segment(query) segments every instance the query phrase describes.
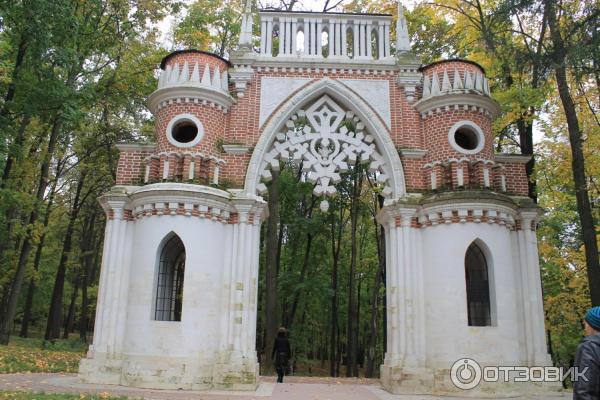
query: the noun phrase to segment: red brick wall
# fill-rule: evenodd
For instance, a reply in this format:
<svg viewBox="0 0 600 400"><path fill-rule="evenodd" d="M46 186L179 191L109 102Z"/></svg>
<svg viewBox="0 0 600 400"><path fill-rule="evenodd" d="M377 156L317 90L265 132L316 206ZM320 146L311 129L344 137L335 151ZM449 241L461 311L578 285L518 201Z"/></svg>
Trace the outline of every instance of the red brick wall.
<svg viewBox="0 0 600 400"><path fill-rule="evenodd" d="M224 159L226 163L220 167L220 182L232 187L243 187L251 152L241 155L222 154L218 144L241 144L253 148L263 132L259 126L260 100L260 80L263 76L276 77L301 77L319 80L326 76L332 79L363 79L388 81L390 90L391 129L390 135L397 148L428 150L426 157L419 159L401 157L408 191L428 190L430 186L429 169L424 169L424 164L436 161L448 162L448 158L493 159L491 124L490 118L478 112L452 109L434 114L423 120L413 105L408 103L404 92L396 82L396 74L371 71L367 73L340 69L335 72L311 69L295 70L278 68L278 71L256 71L246 88L245 94L225 113L214 106L182 102L168 105L159 110L156 117L156 154L162 152L173 153L198 152ZM204 125L204 137L198 145L191 148L179 148L168 143L165 127L174 116L185 113L195 115ZM479 154L466 155L453 149L448 141L448 131L458 120L469 120L481 127L485 137L485 147ZM124 151L120 155L117 184L130 184L143 180L145 168L144 158L150 153ZM490 170L491 186L498 187L498 174L506 174L507 192L512 193L527 194L527 185L524 164L507 164L504 170ZM167 66L179 63L180 69L186 60L190 65L190 70L197 61L203 68L207 62L213 69L216 65L222 71L228 68L228 64L219 58L203 53L180 53L172 56L166 61ZM478 66L462 61L450 61L423 68L425 75L447 70L452 81L455 67L464 78L464 70L472 73L483 72ZM187 181L190 158L184 155L178 162L170 155L170 177L179 175L183 181ZM445 179L456 187L455 167L436 166L438 185L443 185ZM212 177L214 162L201 163L196 160L195 177L203 175L205 179ZM158 180L162 179L164 155L159 165L153 164L152 175ZM465 186L469 183L469 169L465 162L464 175Z"/></svg>
<svg viewBox="0 0 600 400"><path fill-rule="evenodd" d="M208 105L180 102L181 103L171 104L162 108L157 112L155 126L157 149L158 152L201 152L207 155L213 155L218 156L219 152L217 148L217 143L225 137L228 115L214 106ZM169 122L175 117L181 114L191 114L195 116L202 122L204 129L204 137L196 146L185 148L178 147L173 145L168 141L166 129Z"/></svg>
<svg viewBox="0 0 600 400"><path fill-rule="evenodd" d="M507 192L510 194L517 194L525 196L529 195L528 194L528 184L525 166L525 164L521 163L504 163L505 168Z"/></svg>
<svg viewBox="0 0 600 400"><path fill-rule="evenodd" d="M491 130L491 122L490 118L476 111L466 111L461 108L458 111L453 109L439 113L435 113L431 116L425 119L423 132L425 147L428 151L427 158L428 161L446 160L451 157L458 158L466 157L472 159L492 159L493 138ZM450 144L448 140L448 133L454 124L462 120L470 121L478 125L484 133L485 141L485 145L481 152L473 155L469 155L456 151Z"/></svg>
<svg viewBox="0 0 600 400"><path fill-rule="evenodd" d="M116 175L116 185L127 185L138 184L143 180L145 171L145 164L146 166L145 158L151 154L151 151L121 151L119 157Z"/></svg>

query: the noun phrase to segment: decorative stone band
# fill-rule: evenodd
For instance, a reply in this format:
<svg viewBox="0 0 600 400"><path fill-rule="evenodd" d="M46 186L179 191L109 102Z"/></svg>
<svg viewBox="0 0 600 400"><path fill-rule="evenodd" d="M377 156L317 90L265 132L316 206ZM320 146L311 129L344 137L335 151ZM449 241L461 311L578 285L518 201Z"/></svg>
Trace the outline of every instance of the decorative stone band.
<svg viewBox="0 0 600 400"><path fill-rule="evenodd" d="M304 66L300 67L296 65L270 66L255 66L256 72L279 73L318 73L329 74L342 73L381 76L392 76L397 73L396 68L390 68L389 66L385 68L373 68L373 66L345 66L335 65L308 66Z"/></svg>
<svg viewBox="0 0 600 400"><path fill-rule="evenodd" d="M234 85L238 97L243 97L247 86L253 78L255 73L313 73L334 74L339 73L361 75L386 76L392 76L397 74L398 84L405 89L409 102L415 101L417 87L421 86L422 74L418 71L419 63L413 65L379 64L375 65L371 64L360 65L354 64L347 65L338 60L330 63L326 62L322 62L317 65L313 65L309 62L305 62L304 66L298 66L298 62L287 62L283 60L277 63L277 66L273 66L273 59L265 62L252 58L240 58L237 63L235 59L237 55L233 54L235 66L229 70L230 78Z"/></svg>
<svg viewBox="0 0 600 400"><path fill-rule="evenodd" d="M416 70L408 69L403 68L399 73L397 77L397 81L398 85L404 89L408 103L413 103L416 98L417 94L417 89L421 84L422 74Z"/></svg>
<svg viewBox="0 0 600 400"><path fill-rule="evenodd" d="M500 107L496 101L489 97L476 94L454 93L445 93L444 95L424 97L415 104L415 108L421 113L421 117L425 119L435 114L453 110L457 111L461 110L479 112L493 119L500 113Z"/></svg>
<svg viewBox="0 0 600 400"><path fill-rule="evenodd" d="M181 216L202 218L225 224L236 224L240 223L253 224L258 224L266 218L266 204L263 200L240 198L242 199L233 198L231 193L210 187L195 185L175 183L161 183L138 187L116 187L108 194L99 199L109 219L134 220L147 217L160 216ZM236 206L239 202L240 211Z"/></svg>
<svg viewBox="0 0 600 400"><path fill-rule="evenodd" d="M162 152L155 154L151 154L144 159L145 167L143 182L147 183L178 178L183 181L195 181L202 178L207 181L212 175L212 184L219 184L219 173L222 164L226 163L226 161L211 155L206 155L199 152Z"/></svg>
<svg viewBox="0 0 600 400"><path fill-rule="evenodd" d="M474 223L483 224L496 224L505 227L510 230L528 230L535 231L540 210L536 208L519 208L515 205L504 205L488 201L474 202L445 202L441 204L420 206L400 203L385 207L378 214L377 219L383 226L402 227L409 227L417 229L430 229L438 225Z"/></svg>
<svg viewBox="0 0 600 400"><path fill-rule="evenodd" d="M224 152L231 155L241 155L249 153L251 149L251 147L239 144L223 144L222 147Z"/></svg>
<svg viewBox="0 0 600 400"><path fill-rule="evenodd" d="M514 209L498 205L486 204L449 204L431 207L426 207L419 211L417 218L419 228L425 228L443 224L462 223L485 223L502 225L513 231L516 227L516 221L518 217Z"/></svg>
<svg viewBox="0 0 600 400"><path fill-rule="evenodd" d="M190 103L207 105L218 109L227 113L235 100L226 92L210 87L187 85L174 86L161 88L152 93L148 99L148 106L151 112L155 113L162 108L175 104Z"/></svg>
<svg viewBox="0 0 600 400"><path fill-rule="evenodd" d="M450 158L446 160L439 160L428 163L423 166L426 174L425 179L429 181L429 189L433 190L454 189L473 187L494 189L500 192L508 192L505 168L503 164L498 164L492 160L464 158Z"/></svg>

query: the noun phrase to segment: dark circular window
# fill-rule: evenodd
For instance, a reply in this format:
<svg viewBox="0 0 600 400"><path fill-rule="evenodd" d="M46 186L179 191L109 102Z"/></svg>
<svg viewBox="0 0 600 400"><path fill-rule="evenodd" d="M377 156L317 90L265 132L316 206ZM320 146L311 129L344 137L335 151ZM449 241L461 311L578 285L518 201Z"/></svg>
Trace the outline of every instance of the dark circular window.
<svg viewBox="0 0 600 400"><path fill-rule="evenodd" d="M466 150L475 150L479 143L479 139L477 133L468 127L461 127L455 131L454 136L455 141L457 145Z"/></svg>
<svg viewBox="0 0 600 400"><path fill-rule="evenodd" d="M166 134L168 139L171 144L177 147L188 148L195 146L201 141L204 135L204 129L201 121L195 116L191 114L181 114L174 117L167 125Z"/></svg>
<svg viewBox="0 0 600 400"><path fill-rule="evenodd" d="M485 137L480 127L471 121L463 120L464 121L459 121L452 126L448 133L448 140L452 148L458 152L465 154L477 154L483 149L485 142Z"/></svg>
<svg viewBox="0 0 600 400"><path fill-rule="evenodd" d="M194 122L186 120L183 120L175 124L172 131L172 136L174 140L180 143L189 143L193 141L197 137L198 133L198 128Z"/></svg>

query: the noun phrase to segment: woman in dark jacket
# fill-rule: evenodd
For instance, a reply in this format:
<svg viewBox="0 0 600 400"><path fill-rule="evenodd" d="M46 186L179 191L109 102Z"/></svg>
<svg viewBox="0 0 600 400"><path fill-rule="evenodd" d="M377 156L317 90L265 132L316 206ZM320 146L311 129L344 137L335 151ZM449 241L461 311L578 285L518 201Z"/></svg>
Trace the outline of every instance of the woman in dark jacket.
<svg viewBox="0 0 600 400"><path fill-rule="evenodd" d="M284 327L279 328L277 336L274 343L271 358L275 360L275 365L278 376L277 383L282 383L288 365L288 361L291 356L291 350L289 341L286 334L287 333Z"/></svg>

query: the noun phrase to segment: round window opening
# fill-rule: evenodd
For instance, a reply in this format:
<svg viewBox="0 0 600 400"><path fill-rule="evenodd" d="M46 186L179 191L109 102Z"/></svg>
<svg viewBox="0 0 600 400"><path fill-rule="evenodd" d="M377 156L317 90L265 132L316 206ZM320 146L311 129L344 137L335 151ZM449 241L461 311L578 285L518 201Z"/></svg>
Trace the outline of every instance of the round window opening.
<svg viewBox="0 0 600 400"><path fill-rule="evenodd" d="M175 141L186 144L191 142L197 137L198 133L198 127L192 121L186 120L181 120L176 123L172 130L172 136Z"/></svg>
<svg viewBox="0 0 600 400"><path fill-rule="evenodd" d="M479 141L477 133L472 130L471 128L467 127L458 128L454 134L455 141L458 146L466 150L476 150Z"/></svg>
<svg viewBox="0 0 600 400"><path fill-rule="evenodd" d="M477 154L484 148L485 138L482 130L478 125L470 121L459 121L448 131L448 140L452 148L458 152L465 154Z"/></svg>
<svg viewBox="0 0 600 400"><path fill-rule="evenodd" d="M198 144L202 139L204 135L204 129L200 120L192 114L181 114L176 116L168 123L166 131L168 141L174 146L186 148L192 147Z"/></svg>

